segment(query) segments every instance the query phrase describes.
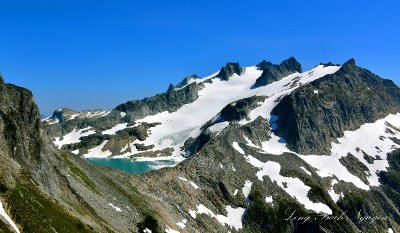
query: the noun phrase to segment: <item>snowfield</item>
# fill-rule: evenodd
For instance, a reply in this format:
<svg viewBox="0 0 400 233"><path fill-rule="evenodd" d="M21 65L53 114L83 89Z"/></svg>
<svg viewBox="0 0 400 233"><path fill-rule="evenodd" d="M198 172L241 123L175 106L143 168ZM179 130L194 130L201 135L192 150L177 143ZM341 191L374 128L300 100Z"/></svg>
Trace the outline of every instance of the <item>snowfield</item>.
<svg viewBox="0 0 400 233"><path fill-rule="evenodd" d="M103 151L104 146L107 144L108 140L105 140L98 146L91 149L85 154L84 153L83 157L88 158L106 158L110 156L111 156L112 153L108 150L107 151Z"/></svg>
<svg viewBox="0 0 400 233"><path fill-rule="evenodd" d="M360 128L354 131L345 131L344 136L331 143L331 155L301 155L289 150L283 140L276 136L272 137L269 141L263 143L263 147L261 148L264 152L273 154L277 152L276 148L281 148L280 152L289 152L297 155L317 170L318 175L322 177L335 177L340 180L352 183L360 189L369 190L369 186L379 186L379 180L377 172L382 171L386 171L389 166L386 154L400 147L389 138L392 137L400 139L400 132L394 128L400 128L400 113L397 114L391 114L384 118L372 123L363 124ZM368 168L368 184L364 183L360 178L350 173L345 166L340 163L339 159L348 155L349 152ZM370 165L364 157L364 152L376 159Z"/></svg>
<svg viewBox="0 0 400 233"><path fill-rule="evenodd" d="M262 71L253 66L244 68L244 73L240 76L235 74L226 81L214 78L218 72L212 74L204 78L190 80L190 82L203 83L204 88L200 90L198 99L191 103L186 104L173 113L167 111L146 117L137 121L136 123L144 122L151 123L162 123L150 129L151 133L143 143L146 145L156 145L151 151L161 150L168 148L174 148L173 153L169 160L181 161L182 155L190 155L190 151L181 151L181 148L189 137L196 138L201 132L201 128L205 123L211 119L217 119L222 108L231 103L241 99L256 96L267 96L269 97L250 113L248 120L244 120L239 123L244 124L251 122L259 116L269 119L269 113L276 104L276 101L283 96L290 93L301 85L315 80L328 74L336 72L340 67L338 66L330 66L326 67L319 65L311 70L303 73L295 73L281 79L268 85L253 89L252 87L256 81L261 75ZM79 142L79 138L90 134L85 134L80 130L75 129L74 131L67 135L61 141L58 137L54 142L60 149L62 145ZM229 122L224 121L213 125L207 129L218 134L229 125ZM117 132L127 127L127 123L122 123L102 132L102 134L114 135ZM131 152L123 153L114 157L121 158L127 157L140 152L130 143ZM89 112L85 117L103 116L110 113L108 110L101 112ZM101 152L101 156L93 153L87 153L84 157L106 157L107 153ZM127 114L121 111L119 116L123 117ZM91 149L98 152L98 147ZM211 83L204 81L212 79ZM275 148L279 152L282 148Z"/></svg>
<svg viewBox="0 0 400 233"><path fill-rule="evenodd" d="M197 210L189 210L189 213L192 218L196 219L197 215L201 214L205 214L213 218L214 218L218 221L223 225L227 225L232 228L239 230L243 227L242 224L242 217L245 211L245 209L240 207L236 208L234 208L230 206L225 206L226 212L227 212L227 216L214 214L213 212L202 204L200 204L196 206Z"/></svg>
<svg viewBox="0 0 400 233"><path fill-rule="evenodd" d="M86 136L96 133L96 131L94 130L89 130L93 127L90 127L90 126L79 130L75 128L69 133L65 135L64 135L62 140L60 140L60 137L56 137L54 142L53 140L53 142L59 149L64 145L76 143L80 142L80 138Z"/></svg>
<svg viewBox="0 0 400 233"><path fill-rule="evenodd" d="M235 142L232 144L237 146L233 147L241 154L242 154L248 163L260 170L255 174L260 181L264 181L263 177L266 176L270 178L272 182L276 182L278 186L284 190L292 197L296 199L299 203L303 204L306 209L316 211L314 212L320 213L332 214L332 210L325 204L321 203L315 203L311 201L308 197L308 193L311 188L303 183L299 178L287 177L280 175L280 171L281 167L279 163L271 161L263 162L250 155L246 155L240 152L245 151Z"/></svg>
<svg viewBox="0 0 400 233"><path fill-rule="evenodd" d="M204 81L212 78L214 74L203 79L195 79L197 83L203 82L205 87L199 91L199 98L195 101L183 106L175 112L164 112L143 118L137 122L157 123L156 122L162 123L151 129L152 134L143 143L147 145L156 145L152 150L161 150L170 147L174 148L173 156L180 156L184 153L180 149L185 141L190 137L196 138L201 132L200 128L208 121L218 115L221 109L227 105L238 100L254 96L269 96L269 98L257 108L251 112L249 120L242 121L241 124L245 124L254 120L259 116L270 118L268 113L276 104L276 100L284 95L288 94L301 85L315 80L328 74L336 72L341 67L337 66L330 66L326 67L319 65L311 70L303 73L294 73L280 80L265 86L254 89L251 88L256 81L261 75L262 71L257 69L255 66L247 67L242 75L235 74L226 81L221 80L217 78L212 79L213 83L205 83ZM213 132L218 132L228 125L222 122L209 128Z"/></svg>
<svg viewBox="0 0 400 233"><path fill-rule="evenodd" d="M371 186L380 186L378 172L382 171L386 171L389 166L386 154L400 147L390 138L400 139L400 113L396 114L391 114L384 118L372 123L363 124L359 129L352 131L345 131L344 136L331 143L331 154L327 155L301 155L289 150L286 146L285 141L275 135L271 135L271 139L262 143L262 147L255 146L248 138L244 137L248 146L259 148L262 152L270 154L280 154L287 152L295 154L316 169L317 174L322 177L332 177L331 187L327 192L336 203L344 194L338 194L333 190L333 186L340 181L348 182L363 190L369 190ZM340 161L341 158L348 156L349 153L356 157L360 162L368 168L367 177L368 183L364 183L360 178L350 173L346 167ZM248 162L262 170L256 174L261 181L264 175L268 175L272 179L279 180L278 173L274 173L278 168L279 164L274 164L270 161L263 163L249 155L246 158ZM244 154L244 150L236 142L232 145L240 154ZM369 163L365 158L364 153L376 159ZM309 175L313 175L303 167L299 167Z"/></svg>
<svg viewBox="0 0 400 233"><path fill-rule="evenodd" d="M128 123L120 123L122 124L118 124L111 128L102 132L103 135L115 135L116 133L117 132L126 128L127 128Z"/></svg>

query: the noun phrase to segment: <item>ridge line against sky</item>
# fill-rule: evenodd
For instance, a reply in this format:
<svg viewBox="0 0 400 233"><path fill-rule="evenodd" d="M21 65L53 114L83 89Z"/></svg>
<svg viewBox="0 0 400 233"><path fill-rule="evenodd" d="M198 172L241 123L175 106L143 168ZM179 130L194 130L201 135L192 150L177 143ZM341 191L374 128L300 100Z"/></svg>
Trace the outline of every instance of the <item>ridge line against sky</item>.
<svg viewBox="0 0 400 233"><path fill-rule="evenodd" d="M400 3L395 1L374 2L354 1L287 1L283 2L255 1L203 1L199 2L177 1L172 2L156 1L149 2L123 1L116 2L86 0L78 1L22 0L9 2L0 0L1 13L0 18L0 72L6 82L22 86L32 90L42 113L48 115L55 109L66 107L78 110L100 108L112 108L119 104L133 99L142 98L166 91L169 83L177 83L185 77L194 73L205 76L219 70L226 62L237 61L243 66L254 65L264 59L278 63L293 55L302 65L305 71L323 62L343 63L353 56L359 65L368 69L384 78L391 79L399 85L400 17L397 11L400 7Z"/></svg>

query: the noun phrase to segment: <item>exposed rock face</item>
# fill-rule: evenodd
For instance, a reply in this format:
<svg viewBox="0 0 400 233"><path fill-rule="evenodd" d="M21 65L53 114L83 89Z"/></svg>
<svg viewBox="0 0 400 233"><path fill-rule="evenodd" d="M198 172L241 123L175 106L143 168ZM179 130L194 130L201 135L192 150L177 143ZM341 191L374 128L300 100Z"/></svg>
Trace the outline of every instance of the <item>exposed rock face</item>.
<svg viewBox="0 0 400 233"><path fill-rule="evenodd" d="M167 92L148 98L137 100L129 101L116 107L115 110L126 112L131 119L139 119L149 115L153 115L164 111L168 111L172 112L175 111L185 104L192 102L198 98L198 91L202 89L204 84L193 83L183 88L178 90L171 89Z"/></svg>
<svg viewBox="0 0 400 233"><path fill-rule="evenodd" d="M231 122L234 121L239 121L247 117L250 111L252 110L265 100L265 97L255 96L239 100L228 105L222 109L220 115L221 119Z"/></svg>
<svg viewBox="0 0 400 233"><path fill-rule="evenodd" d="M225 67L222 67L220 71L216 76L222 80L227 80L232 76L235 74L240 75L244 72L243 68L240 66L238 62L234 63L232 62L225 64Z"/></svg>
<svg viewBox="0 0 400 233"><path fill-rule="evenodd" d="M173 87L176 88L181 88L187 85L192 83L193 82L198 79L200 79L200 77L195 74L193 74L189 76L184 78L182 81L175 86Z"/></svg>
<svg viewBox="0 0 400 233"><path fill-rule="evenodd" d="M254 84L253 88L255 88L267 85L275 81L277 81L293 73L297 72L301 73L302 71L300 63L293 57L290 57L282 62L281 64L277 65L272 64L271 62L263 61L257 65L257 68L263 71L262 75L257 79L255 84Z"/></svg>
<svg viewBox="0 0 400 233"><path fill-rule="evenodd" d="M339 71L333 74L324 77L301 87L282 99L280 103L273 109L272 114L278 116L276 133L287 141L288 147L292 150L304 154L329 154L330 148L330 144L333 139L343 136L343 132L347 130L354 130L360 127L364 123L373 122L391 113L396 113L400 111L400 90L392 81L383 79L365 69L356 66L353 58L343 65Z"/></svg>
<svg viewBox="0 0 400 233"><path fill-rule="evenodd" d="M58 151L42 132L39 112L30 91L10 84L5 84L0 75L0 191L1 201L6 210L22 232L137 232L144 227L150 229L154 232L162 232L155 214L143 196L136 191L133 185L138 179L127 181L125 175L119 172L97 167L67 152ZM0 217L0 230L4 228ZM110 203L117 207L113 207Z"/></svg>

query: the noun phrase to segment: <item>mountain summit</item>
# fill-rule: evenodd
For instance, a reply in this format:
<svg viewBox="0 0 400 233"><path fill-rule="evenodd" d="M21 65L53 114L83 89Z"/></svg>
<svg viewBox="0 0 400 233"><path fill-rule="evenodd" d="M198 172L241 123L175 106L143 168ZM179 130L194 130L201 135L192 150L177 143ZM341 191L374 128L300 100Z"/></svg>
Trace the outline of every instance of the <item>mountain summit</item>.
<svg viewBox="0 0 400 233"><path fill-rule="evenodd" d="M56 110L51 117L40 121L39 112L29 91L0 81L0 168L0 231L30 232L318 232L400 232L400 215L398 207L400 167L400 89L391 80L386 80L359 66L352 59L342 65L322 64L303 72L300 64L292 57L278 64L264 61L254 66L242 67L237 63L229 63L220 70L206 77L189 76L177 85L171 85L167 92L139 100L128 101L108 110L89 110L81 112L63 108ZM107 164L119 163L119 168L139 169L146 165L152 170L143 174L131 174L107 167L93 165L97 160Z"/></svg>

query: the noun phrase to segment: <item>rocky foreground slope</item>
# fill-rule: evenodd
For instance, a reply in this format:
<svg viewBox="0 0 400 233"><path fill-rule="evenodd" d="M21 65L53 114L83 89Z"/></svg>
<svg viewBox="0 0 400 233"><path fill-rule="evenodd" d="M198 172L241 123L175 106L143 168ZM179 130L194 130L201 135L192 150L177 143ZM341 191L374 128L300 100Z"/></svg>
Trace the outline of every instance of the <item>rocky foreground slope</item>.
<svg viewBox="0 0 400 233"><path fill-rule="evenodd" d="M0 110L1 147L0 198L6 213L22 232L74 231L119 232L400 232L400 112L400 89L391 81L385 80L358 66L353 59L340 66L329 63L319 65L308 71L302 71L300 64L292 57L276 65L264 61L254 67L242 67L237 63L229 63L218 72L204 78L192 75L176 86L171 85L167 92L156 96L119 105L116 109L79 112L62 108L40 124L38 111L29 91L1 82L0 97L1 106ZM138 175L134 175L92 165L81 159L83 157L167 157L176 159L178 165ZM0 226L3 231L12 230L12 226L6 218L0 217L4 223ZM30 213L39 213L34 219Z"/></svg>

